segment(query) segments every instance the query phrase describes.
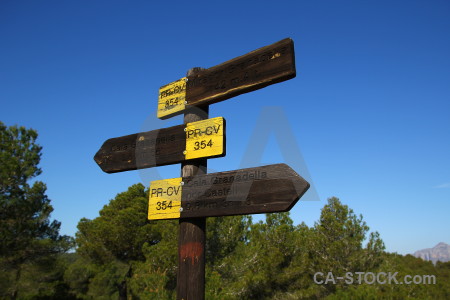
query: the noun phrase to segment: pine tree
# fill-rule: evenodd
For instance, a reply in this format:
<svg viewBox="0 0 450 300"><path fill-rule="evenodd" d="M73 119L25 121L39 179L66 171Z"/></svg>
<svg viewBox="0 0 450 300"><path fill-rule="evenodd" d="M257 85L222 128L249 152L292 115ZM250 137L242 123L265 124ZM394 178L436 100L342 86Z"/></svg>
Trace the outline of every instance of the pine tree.
<svg viewBox="0 0 450 300"><path fill-rule="evenodd" d="M49 199L46 195L46 185L40 181L35 181L31 186L29 181L43 172L38 166L40 161L42 147L35 143L38 135L35 130L14 126L7 127L0 121L0 241L0 271L14 274L10 281L11 285L2 285L1 293L6 293L12 299L17 298L22 269L26 264L47 265L55 260L55 255L69 250L72 245L71 237L59 235L60 222L54 220L50 222L50 215L53 210Z"/></svg>
<svg viewBox="0 0 450 300"><path fill-rule="evenodd" d="M174 221L152 222L147 221L147 212L148 192L142 184L135 184L126 191L119 194L101 209L99 217L92 220L83 218L78 224L78 231L76 235L77 252L92 270L98 270L87 274L83 280L86 284L78 293L82 294L81 290L87 288L87 294L96 299L101 297L126 299L130 293L129 281L142 271L140 267L145 260L150 260L149 253L164 247L165 241L161 242L164 232L171 228L171 232L177 233ZM76 265L70 268L67 274L72 285L80 285L76 277L80 271ZM153 258L158 261L163 261L168 254L159 252ZM171 257L176 257L176 243L171 248L175 249Z"/></svg>

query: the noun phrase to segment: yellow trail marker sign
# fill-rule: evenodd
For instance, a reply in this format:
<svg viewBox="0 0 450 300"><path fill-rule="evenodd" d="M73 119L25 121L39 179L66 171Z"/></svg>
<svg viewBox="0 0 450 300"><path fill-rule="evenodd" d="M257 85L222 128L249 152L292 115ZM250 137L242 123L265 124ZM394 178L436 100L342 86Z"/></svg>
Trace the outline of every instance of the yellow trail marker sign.
<svg viewBox="0 0 450 300"><path fill-rule="evenodd" d="M181 187L182 177L178 178L168 179L163 180L153 181L152 184L152 189L150 194L148 216L148 220L167 219L180 218L182 186Z"/></svg>
<svg viewBox="0 0 450 300"><path fill-rule="evenodd" d="M186 86L187 78L185 77L161 87L159 91L157 117L161 118L168 115L185 110L186 95Z"/></svg>
<svg viewBox="0 0 450 300"><path fill-rule="evenodd" d="M225 124L222 117L209 119L186 124L186 148L185 159L191 159L203 157L208 157L222 155L224 152L224 128Z"/></svg>

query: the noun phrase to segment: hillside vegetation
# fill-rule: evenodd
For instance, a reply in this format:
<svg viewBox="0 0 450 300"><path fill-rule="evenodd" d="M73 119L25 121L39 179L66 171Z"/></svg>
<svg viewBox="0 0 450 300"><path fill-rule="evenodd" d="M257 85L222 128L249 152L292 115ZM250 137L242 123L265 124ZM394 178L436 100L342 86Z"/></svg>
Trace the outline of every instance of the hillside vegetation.
<svg viewBox="0 0 450 300"><path fill-rule="evenodd" d="M39 164L41 147L35 143L38 134L33 130L20 127L6 127L0 121L0 162L2 167L0 174L0 299L175 299L176 289L178 221L172 220L147 222L148 190L141 184L136 184L119 194L100 210L97 219L80 219L75 239L59 235L59 221L50 221L51 205L47 197L45 184L39 181L29 182L40 173ZM363 217L333 196L322 209L319 220L311 227L304 224L294 225L289 213L267 214L265 221L253 222L251 216L207 218L206 270L206 299L433 299L450 299L450 262L433 264L414 257L386 253L383 241L377 232L371 232ZM344 280L331 280L330 274L337 277L359 272L396 273L399 282L407 275L435 275L436 284L389 284L348 282Z"/></svg>

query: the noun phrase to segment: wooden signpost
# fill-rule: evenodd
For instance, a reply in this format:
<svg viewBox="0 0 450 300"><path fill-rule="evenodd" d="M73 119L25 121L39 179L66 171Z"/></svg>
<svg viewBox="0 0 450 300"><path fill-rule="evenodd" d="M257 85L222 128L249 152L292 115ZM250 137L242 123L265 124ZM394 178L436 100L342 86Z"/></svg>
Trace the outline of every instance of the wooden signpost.
<svg viewBox="0 0 450 300"><path fill-rule="evenodd" d="M213 158L225 156L226 152L225 141L226 141L225 124L224 118L220 117L211 119L189 123L172 127L109 139L104 143L94 157L94 159L104 172L111 173L132 170L178 163L188 160L203 157Z"/></svg>
<svg viewBox="0 0 450 300"><path fill-rule="evenodd" d="M193 177L184 177L154 181L150 185L150 195L148 219L153 220L200 217L210 217L249 214L280 212L289 211L309 187L308 183L286 164L276 164L267 166L201 175Z"/></svg>
<svg viewBox="0 0 450 300"><path fill-rule="evenodd" d="M104 142L94 159L104 172L111 173L177 163L182 163L181 177L155 181L150 184L148 220L179 219L177 299L190 300L203 300L205 296L205 259L206 217L212 217L289 211L308 189L310 185L286 164L279 164L210 174L206 174L207 158L211 158L225 156L225 121L222 117L208 119L209 105L248 92L296 77L293 40L285 39L271 45L261 48L208 69L194 68L188 71L187 76L160 88L159 92L157 116L163 120L184 112L184 124L172 127L110 139Z"/></svg>
<svg viewBox="0 0 450 300"><path fill-rule="evenodd" d="M202 106L211 104L231 98L240 94L253 91L280 82L296 77L294 49L293 41L288 38L268 46L261 48L208 69L204 69L200 71L179 80L171 83L160 88L158 104L158 118L164 119L183 112L190 106Z"/></svg>

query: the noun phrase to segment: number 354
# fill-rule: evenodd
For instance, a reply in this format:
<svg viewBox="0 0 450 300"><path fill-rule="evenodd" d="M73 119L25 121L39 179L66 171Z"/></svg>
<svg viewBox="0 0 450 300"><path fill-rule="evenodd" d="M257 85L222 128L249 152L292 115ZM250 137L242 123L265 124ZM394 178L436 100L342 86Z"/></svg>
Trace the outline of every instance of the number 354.
<svg viewBox="0 0 450 300"><path fill-rule="evenodd" d="M208 143L206 140L202 140L201 142L195 142L194 146L194 150L206 149L204 148L208 147L212 147L213 145L212 139L211 141L210 139Z"/></svg>
<svg viewBox="0 0 450 300"><path fill-rule="evenodd" d="M156 210L165 210L169 208L172 208L172 201L160 201L156 203Z"/></svg>

